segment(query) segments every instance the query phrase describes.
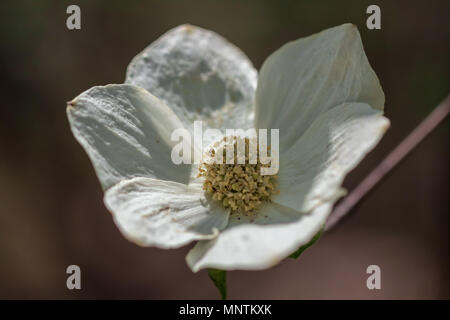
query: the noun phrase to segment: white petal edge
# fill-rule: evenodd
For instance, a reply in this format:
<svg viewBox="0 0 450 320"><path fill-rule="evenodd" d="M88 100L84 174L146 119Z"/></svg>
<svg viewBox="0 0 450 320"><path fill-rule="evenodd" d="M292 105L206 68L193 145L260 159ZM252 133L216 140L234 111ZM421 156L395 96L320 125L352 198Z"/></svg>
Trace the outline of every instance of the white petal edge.
<svg viewBox="0 0 450 320"><path fill-rule="evenodd" d="M125 82L144 88L167 103L179 116L186 127L190 127L194 120L204 120L207 126L217 128L246 128L253 125L253 103L257 79L257 72L250 61L241 50L219 35L211 31L187 24L179 26L167 32L146 48L132 60L128 68Z"/></svg>
<svg viewBox="0 0 450 320"><path fill-rule="evenodd" d="M269 224L255 222L232 225L220 233L218 237L212 240L198 242L186 257L187 263L194 273L206 268L215 268L223 270L260 270L272 267L291 254L301 246L307 244L322 228L332 208L332 202L321 205L309 214L301 214L289 208L273 203L264 207L259 216L274 216L276 220L281 219L280 224L270 220ZM296 220L289 222L283 222L282 218L293 217L298 216ZM286 221L292 220L288 218Z"/></svg>
<svg viewBox="0 0 450 320"><path fill-rule="evenodd" d="M160 100L143 89L129 85L108 85L94 87L82 93L68 104L67 113L72 131L76 139L84 148L92 162L103 189L105 190L122 180L138 176L156 178L166 180L172 180L183 183L189 183L190 165L175 165L171 160L171 151L175 142L169 141L172 131L183 126L178 118L171 109Z"/></svg>
<svg viewBox="0 0 450 320"><path fill-rule="evenodd" d="M299 140L286 152L280 155L280 170L277 178L279 194L273 197L273 201L301 212L308 212L322 203L330 199L335 198L347 173L357 166L367 153L375 147L390 125L389 120L382 116L382 111L374 109L363 103L346 103L333 108L319 116Z"/></svg>
<svg viewBox="0 0 450 320"><path fill-rule="evenodd" d="M280 150L285 150L292 146L320 114L335 106L339 105L345 102L361 102L366 103L377 109L382 110L384 106L384 95L378 79L371 67L365 54L359 32L353 24L345 24L340 26L325 30L317 34L288 43L269 56L261 68L256 95L255 123L257 128L280 129Z"/></svg>
<svg viewBox="0 0 450 320"><path fill-rule="evenodd" d="M205 199L203 191L179 183L148 178L135 178L119 183L105 192L104 201L106 206L112 214L116 224L126 238L135 243L142 246L154 246L165 249L181 247L195 240L208 239L216 237L219 231L227 225L229 212L216 204Z"/></svg>

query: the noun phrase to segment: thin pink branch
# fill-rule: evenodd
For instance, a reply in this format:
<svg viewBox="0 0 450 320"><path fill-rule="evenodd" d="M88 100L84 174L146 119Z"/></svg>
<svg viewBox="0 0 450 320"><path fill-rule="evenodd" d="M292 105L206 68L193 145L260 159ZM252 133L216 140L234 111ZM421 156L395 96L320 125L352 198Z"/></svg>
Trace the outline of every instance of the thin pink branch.
<svg viewBox="0 0 450 320"><path fill-rule="evenodd" d="M415 128L389 155L362 181L352 192L337 205L331 214L325 226L325 230L329 230L339 222L344 216L348 214L361 199L366 195L397 165L448 116L450 109L450 95L448 95L435 109L432 113Z"/></svg>

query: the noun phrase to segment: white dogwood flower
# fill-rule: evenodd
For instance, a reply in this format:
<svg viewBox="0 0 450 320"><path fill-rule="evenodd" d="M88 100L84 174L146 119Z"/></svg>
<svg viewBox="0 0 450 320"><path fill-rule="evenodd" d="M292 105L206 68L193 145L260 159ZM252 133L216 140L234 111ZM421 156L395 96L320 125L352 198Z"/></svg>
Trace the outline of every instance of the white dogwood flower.
<svg viewBox="0 0 450 320"><path fill-rule="evenodd" d="M310 241L322 229L335 201L344 194L341 185L344 178L379 141L390 123L383 115L384 95L378 79L367 60L357 28L349 23L283 45L265 61L258 75L248 58L236 47L217 34L194 26L184 25L169 31L135 57L128 67L125 84L94 87L81 94L68 104L67 112L73 134L87 152L105 193L104 202L124 236L139 245L173 249L200 240L187 255L187 263L194 272L207 267L225 270L242 269L262 269L271 267ZM279 128L279 170L277 180L278 193L262 204L250 219L246 215L230 214L230 208L207 196L201 185L206 177L198 175L198 165L174 164L171 160L171 150L178 143L171 140L171 133L178 128L192 129L194 120L201 120L210 128Z"/></svg>

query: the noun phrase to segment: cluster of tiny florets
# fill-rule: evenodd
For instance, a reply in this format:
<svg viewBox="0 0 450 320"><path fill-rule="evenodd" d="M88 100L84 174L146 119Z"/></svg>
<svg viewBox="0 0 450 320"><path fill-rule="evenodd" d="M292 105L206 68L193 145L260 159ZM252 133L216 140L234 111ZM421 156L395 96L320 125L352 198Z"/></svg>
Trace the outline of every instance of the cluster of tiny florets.
<svg viewBox="0 0 450 320"><path fill-rule="evenodd" d="M251 164L249 160L249 146L250 140L245 138L245 164L238 164L237 157L237 141L244 138L233 137L232 139L225 138L214 146L222 145L220 149L223 153L223 163L210 163L203 161L199 169L199 176L204 177L203 189L211 196L213 200L220 201L225 208L230 208L232 213L239 212L249 214L254 213L264 201L270 201L271 195L276 193L275 175L261 175L261 167L269 167L270 164L261 164L259 156L259 147L257 147L257 164ZM226 164L226 144L233 144L234 152L234 160L233 164ZM208 157L214 157L218 149L213 147L208 152Z"/></svg>

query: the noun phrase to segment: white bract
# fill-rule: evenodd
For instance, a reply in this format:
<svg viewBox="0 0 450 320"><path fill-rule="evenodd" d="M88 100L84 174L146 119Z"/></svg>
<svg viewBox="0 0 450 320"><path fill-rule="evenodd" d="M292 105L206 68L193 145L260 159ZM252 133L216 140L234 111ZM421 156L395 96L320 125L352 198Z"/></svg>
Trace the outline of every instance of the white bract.
<svg viewBox="0 0 450 320"><path fill-rule="evenodd" d="M73 134L88 153L105 193L104 202L124 236L139 245L173 249L199 240L187 256L187 263L194 272L204 268L233 269L264 269L274 265L308 242L321 230L335 202L344 192L341 186L344 178L378 142L390 124L383 115L384 95L378 79L367 60L357 28L349 23L286 44L270 56L262 66L259 76L249 60L240 50L215 33L189 25L180 26L168 32L134 58L128 68L125 83L91 88L70 102L67 111ZM252 219L233 215L219 203L207 197L202 189L202 177L198 177L198 166L171 162L171 150L176 143L169 138L176 128L191 129L197 119L211 128L279 128L279 171L277 180L279 193L262 205Z"/></svg>

